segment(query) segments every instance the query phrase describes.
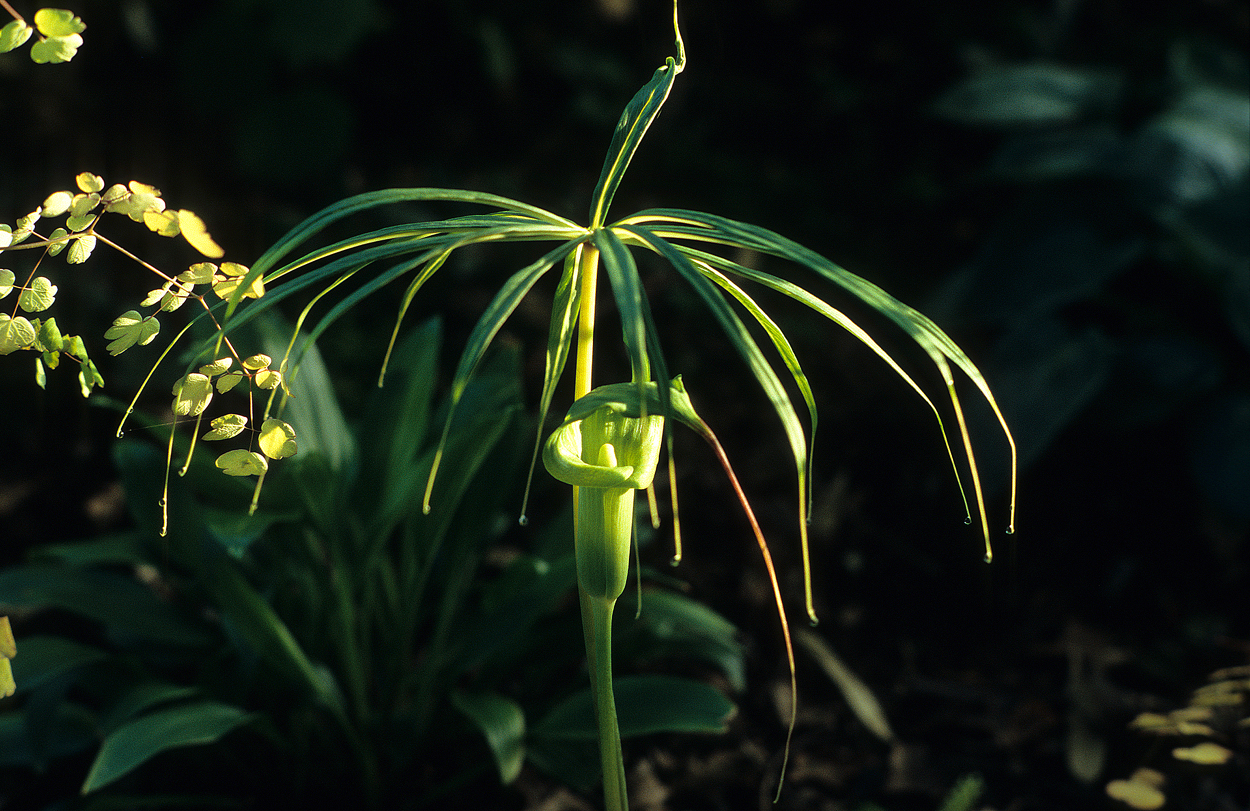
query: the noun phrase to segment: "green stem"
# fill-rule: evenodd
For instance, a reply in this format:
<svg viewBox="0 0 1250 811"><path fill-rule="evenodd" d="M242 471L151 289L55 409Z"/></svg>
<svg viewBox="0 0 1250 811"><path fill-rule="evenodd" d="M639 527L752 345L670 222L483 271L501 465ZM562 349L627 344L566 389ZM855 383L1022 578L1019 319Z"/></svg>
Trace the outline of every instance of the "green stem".
<svg viewBox="0 0 1250 811"><path fill-rule="evenodd" d="M587 652L589 656L592 688L594 694L604 788L605 811L627 811L628 805L623 757L613 689L611 654L611 625L616 600L595 597L582 592L583 620L587 633Z"/></svg>

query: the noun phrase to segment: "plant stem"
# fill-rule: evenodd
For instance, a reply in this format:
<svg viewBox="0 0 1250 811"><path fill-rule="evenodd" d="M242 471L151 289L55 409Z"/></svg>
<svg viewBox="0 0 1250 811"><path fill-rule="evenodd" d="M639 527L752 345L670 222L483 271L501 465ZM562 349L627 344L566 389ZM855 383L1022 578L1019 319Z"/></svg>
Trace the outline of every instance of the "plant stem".
<svg viewBox="0 0 1250 811"><path fill-rule="evenodd" d="M579 584L579 594L583 624L583 633L598 727L606 811L628 811L623 758L613 690L611 662L611 624L616 599L588 594ZM599 251L587 243L581 248L580 265L582 280L576 355L574 400L588 394L592 388L593 355ZM575 485L574 490L575 533L602 531L603 527L582 526L579 505L581 497L598 498L599 494L592 491L584 493Z"/></svg>
<svg viewBox="0 0 1250 811"><path fill-rule="evenodd" d="M606 811L627 811L628 805L622 749L613 689L611 653L611 629L615 600L585 595L582 602L583 607L589 609L590 616L583 614L584 624L589 620L588 655L592 656L591 670L599 737Z"/></svg>

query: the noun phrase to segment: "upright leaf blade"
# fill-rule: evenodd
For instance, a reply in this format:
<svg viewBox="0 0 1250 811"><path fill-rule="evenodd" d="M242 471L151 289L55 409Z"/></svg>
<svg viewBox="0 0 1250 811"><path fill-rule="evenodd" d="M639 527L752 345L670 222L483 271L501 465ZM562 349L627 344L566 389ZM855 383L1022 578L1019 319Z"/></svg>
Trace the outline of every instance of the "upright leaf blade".
<svg viewBox="0 0 1250 811"><path fill-rule="evenodd" d="M667 58L665 65L658 68L649 83L638 91L626 107L616 127L601 174L593 194L589 226L595 230L605 223L608 210L625 172L646 131L657 116L671 89L676 77L685 67L685 50L678 26L676 3L674 3L674 16L673 20L678 56Z"/></svg>

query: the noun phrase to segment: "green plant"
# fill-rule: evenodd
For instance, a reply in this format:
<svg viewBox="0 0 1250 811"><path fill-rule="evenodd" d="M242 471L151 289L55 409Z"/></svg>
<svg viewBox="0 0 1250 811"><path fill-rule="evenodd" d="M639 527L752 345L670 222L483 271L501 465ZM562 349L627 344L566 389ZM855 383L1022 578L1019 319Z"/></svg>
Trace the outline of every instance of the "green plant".
<svg viewBox="0 0 1250 811"><path fill-rule="evenodd" d="M5 0L0 0L0 4L14 19L0 30L0 53L11 51L25 44L37 30L40 35L31 48L30 57L36 63L61 63L70 62L83 42L81 34L87 26L73 12L60 9L43 8L35 13L33 27Z"/></svg>
<svg viewBox="0 0 1250 811"><path fill-rule="evenodd" d="M417 508L434 455L438 426L449 407L434 400L441 327L430 321L401 342L387 388L376 391L357 422L344 419L318 355L306 356L300 378L291 384L305 451L275 472L256 514L248 516L249 490L199 456L169 493L170 532L158 540L161 454L144 441L126 438L115 453L138 529L95 541L39 548L30 564L0 571L0 602L25 617L63 611L79 618L58 634L28 634L15 664L21 710L0 715L0 766L38 771L71 754L92 754L80 790L103 805L149 802L172 788L148 762L158 756L177 763L185 746L202 745L185 759L208 763L239 791L280 803L338 800L352 807L417 808L494 768L503 783L512 781L526 759L574 786L592 785L598 771L575 756L595 734L590 692L578 688L576 648L540 630L560 618L577 577L564 520L538 533L535 548L496 564L487 561L509 523L499 518L520 484L526 436L516 352L498 353L466 390L446 442L446 462L436 490L440 508L426 515ZM701 682L652 674L624 678L625 733L722 729L734 706L718 692ZM679 593L649 592L641 624L656 636L639 654L679 641L743 689L741 654L732 627ZM187 779L168 804L205 802L221 789ZM266 317L252 337L264 347L283 331ZM271 764L261 776L242 774L239 760ZM656 690L671 699L656 707ZM490 743L485 754L474 729Z"/></svg>
<svg viewBox="0 0 1250 811"><path fill-rule="evenodd" d="M175 386L174 413L201 419L230 362L242 364L254 385L270 384L260 434L247 433L263 450L223 453L216 465L235 475L258 475L250 509L257 511L268 462L294 453L294 430L280 416L311 346L342 314L393 282L410 276L383 367L404 354L394 350L404 316L421 287L461 248L502 243L553 242L555 246L509 278L481 316L452 376L447 413L425 480L421 509L432 516L452 453L453 429L496 334L527 293L556 266L562 269L555 293L538 416L544 423L570 356L574 355L573 403L564 422L542 450L547 470L573 487L576 565L587 657L590 661L607 808L624 809L627 805L610 659L613 610L623 591L633 534L633 490L650 486L663 445L672 471L672 419L687 423L710 441L736 489L771 573L768 549L719 444L688 398L680 378L670 375L633 252L638 249L661 259L694 291L763 389L786 434L796 477L795 512L804 562L805 603L810 620L815 622L806 530L812 487L808 471L817 421L816 402L807 378L783 330L740 283L747 282L793 300L851 333L893 369L932 409L959 483L968 476L972 498L964 497L968 522L978 519L988 560L992 554L980 479L955 382L954 367L966 374L994 412L1012 448L1012 527L1014 523L1015 444L986 381L965 353L929 319L872 284L774 231L704 212L657 208L609 221L609 209L627 168L686 62L674 4L675 55L629 102L614 133L585 225L516 200L476 191L420 188L369 192L329 206L295 227L244 272L227 274L233 287L212 307L189 286L217 279L217 268L164 277L168 286L150 296L145 306L197 297L213 327L190 351L185 373ZM896 325L930 357L946 388L968 465L961 475L940 410L921 385L857 323L807 288L714 251L749 253L792 263L831 283ZM597 387L592 383L599 276L606 277L619 314L631 380ZM479 211L442 220L384 227L309 249L309 239L355 215L416 201ZM284 351L249 365L232 346L233 336L279 303L301 294L313 298L299 313ZM116 327L114 340L133 343L149 339L147 318L133 317ZM806 430L783 378L757 340L760 333L778 356L808 415ZM311 323L317 304L367 269L372 275ZM788 626L776 577L772 583L794 678ZM243 415L227 415L212 431L244 429ZM682 555L674 490L675 563ZM469 715L499 716L490 700ZM491 737L496 757L515 749ZM541 433L533 445L531 470L542 448ZM161 356L168 356L188 326Z"/></svg>

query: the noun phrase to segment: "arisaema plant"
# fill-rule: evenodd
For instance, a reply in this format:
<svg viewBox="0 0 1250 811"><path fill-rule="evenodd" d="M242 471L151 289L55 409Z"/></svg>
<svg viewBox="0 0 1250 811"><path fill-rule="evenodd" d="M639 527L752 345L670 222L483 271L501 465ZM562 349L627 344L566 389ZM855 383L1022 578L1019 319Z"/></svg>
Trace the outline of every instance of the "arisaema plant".
<svg viewBox="0 0 1250 811"><path fill-rule="evenodd" d="M200 417L210 397L239 382L238 374L270 394L258 440L265 457L252 451L230 451L217 461L228 474L263 476L268 462L296 451L292 427L275 419L304 350L344 313L387 285L405 283L391 344L415 296L457 250L501 243L549 244L505 281L472 330L450 384L452 412L499 331L527 294L548 275L556 277L539 410L541 426L571 359L575 401L545 446L538 437L533 448L554 478L573 486L576 558L586 647L599 724L606 808L627 809L624 768L612 694L611 618L626 582L634 529L634 493L649 486L666 447L671 484L673 420L692 427L711 443L750 521L772 581L793 680L794 662L782 600L766 545L720 444L696 411L681 379L668 366L634 254L653 254L693 291L763 390L789 445L795 476L794 510L803 553L806 613L815 622L808 552L809 466L818 421L812 386L782 328L756 300L753 290L763 289L793 300L858 339L894 371L932 410L965 499L969 522L978 520L988 560L991 552L982 488L956 385L955 368L968 377L997 417L1012 451L1012 523L1014 519L1015 449L1007 426L985 379L964 352L927 317L815 252L766 228L699 211L653 208L612 220L610 206L634 155L686 63L675 3L673 21L677 50L629 102L616 127L584 224L520 201L477 191L427 188L394 189L360 194L325 208L291 230L251 266L199 266L170 279L152 304L189 296L191 284L209 284L224 299L198 316L212 319L214 334L199 347L175 391L175 412ZM957 428L950 432L934 399L881 345L840 309L795 281L735 261L749 251L793 265L798 275L835 287L896 325L928 355L943 380ZM297 295L311 299L298 316L284 357L271 370L269 357L241 358L229 344L229 334L267 308ZM350 217L415 203L477 210L443 220L392 225L320 245L313 238ZM594 372L597 302L608 294L615 301L630 378L595 387ZM210 430L236 435L246 427L240 415L233 415ZM350 282L357 285L321 313L319 306ZM427 512L439 463L436 455L423 505ZM675 562L682 556L673 491ZM961 446L966 466L957 461L954 446ZM121 325L121 338L139 328ZM225 372L234 358L242 371Z"/></svg>

